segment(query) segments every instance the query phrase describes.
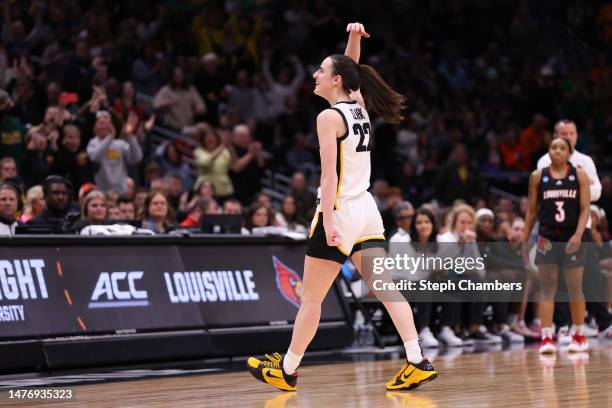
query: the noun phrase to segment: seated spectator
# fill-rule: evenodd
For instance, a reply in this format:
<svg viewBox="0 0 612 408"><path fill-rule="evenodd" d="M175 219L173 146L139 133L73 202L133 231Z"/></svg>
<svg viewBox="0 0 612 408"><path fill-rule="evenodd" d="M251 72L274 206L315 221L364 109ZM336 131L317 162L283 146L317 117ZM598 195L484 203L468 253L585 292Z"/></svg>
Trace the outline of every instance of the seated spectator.
<svg viewBox="0 0 612 408"><path fill-rule="evenodd" d="M261 191L256 194L254 199L254 203L259 204L265 206L270 209L272 209L272 198L266 193L262 191Z"/></svg>
<svg viewBox="0 0 612 408"><path fill-rule="evenodd" d="M28 189L26 196L26 200L23 213L19 219L20 223L26 223L43 212L45 208L45 201L42 186L37 185Z"/></svg>
<svg viewBox="0 0 612 408"><path fill-rule="evenodd" d="M163 86L155 96L153 102L153 107L157 110L162 111L164 124L169 127L180 132L184 127L193 125L195 122L195 117L204 113L206 109L204 102L196 89L187 82L183 68L179 66L174 67L172 79L167 85Z"/></svg>
<svg viewBox="0 0 612 408"><path fill-rule="evenodd" d="M121 213L118 204L115 202L109 202L108 205L108 211L107 218L112 221L121 220Z"/></svg>
<svg viewBox="0 0 612 408"><path fill-rule="evenodd" d="M217 203L212 199L208 198L200 198L195 201L187 216L179 225L182 227L199 227L201 222L201 216L205 214L219 214L219 207Z"/></svg>
<svg viewBox="0 0 612 408"><path fill-rule="evenodd" d="M103 225L108 218L108 204L106 196L100 191L94 191L89 192L85 197L81 209L81 219L72 226L73 231L79 232L88 225Z"/></svg>
<svg viewBox="0 0 612 408"><path fill-rule="evenodd" d="M144 213L144 204L148 195L149 191L146 187L138 187L135 191L133 203L135 208L135 218L142 218L142 214Z"/></svg>
<svg viewBox="0 0 612 408"><path fill-rule="evenodd" d="M0 236L11 236L15 234L15 227L19 224L16 218L20 197L20 193L17 187L8 182L0 183Z"/></svg>
<svg viewBox="0 0 612 408"><path fill-rule="evenodd" d="M164 234L174 229L175 222L174 219L174 213L165 192L153 190L148 195L144 204L143 221L142 228L151 230L158 234Z"/></svg>
<svg viewBox="0 0 612 408"><path fill-rule="evenodd" d="M234 187L229 176L230 169L236 169L234 156L228 146L229 140L222 138L210 125L204 125L199 128L200 140L200 145L194 151L194 156L198 172L198 178L195 184L198 184L205 180L212 183L217 194L221 199L230 196L234 193Z"/></svg>
<svg viewBox="0 0 612 408"><path fill-rule="evenodd" d="M167 173L164 177L165 189L172 207L175 211L179 209L179 205L182 193L183 193L182 184L181 178L179 174L175 173Z"/></svg>
<svg viewBox="0 0 612 408"><path fill-rule="evenodd" d="M243 211L241 203L237 199L231 198L227 200L226 200L223 205L223 214L236 215L242 215Z"/></svg>
<svg viewBox="0 0 612 408"><path fill-rule="evenodd" d="M410 233L415 211L411 203L407 201L403 201L396 205L394 210L394 214L397 226L397 229L395 233L391 235L389 242L411 242L411 235Z"/></svg>
<svg viewBox="0 0 612 408"><path fill-rule="evenodd" d="M87 147L87 152L90 160L94 163L96 184L101 191L107 191L111 190L123 194L127 189L128 166L137 164L142 160L143 154L139 144L134 134L136 129L133 123L128 122L123 128L119 139L115 138L115 129L112 123L110 114L105 111L99 111L96 116L94 131L95 137L91 139Z"/></svg>
<svg viewBox="0 0 612 408"><path fill-rule="evenodd" d="M277 226L286 227L289 231L302 233L307 235L308 231L307 228L303 225L301 220L298 220L298 216L297 212L296 201L294 197L290 195L288 195L283 198L282 206L280 211L276 213L275 218L275 223Z"/></svg>
<svg viewBox="0 0 612 408"><path fill-rule="evenodd" d="M0 160L0 182L2 182L9 178L13 179L18 177L17 166L15 160L11 157L5 157Z"/></svg>
<svg viewBox="0 0 612 408"><path fill-rule="evenodd" d="M78 200L79 208L82 207L84 199L91 191L98 190L97 186L93 183L85 183L79 188L78 193Z"/></svg>
<svg viewBox="0 0 612 408"><path fill-rule="evenodd" d="M30 220L27 224L36 225L58 225L64 220L69 210L71 202L71 186L68 180L61 176L55 175L50 175L44 182L42 186L45 199L46 208L38 215Z"/></svg>
<svg viewBox="0 0 612 408"><path fill-rule="evenodd" d="M258 228L263 227L272 226L273 220L273 214L271 209L263 205L257 203L252 205L246 215L246 223L245 227L249 232L253 232L253 228Z"/></svg>
<svg viewBox="0 0 612 408"><path fill-rule="evenodd" d="M134 220L136 217L136 208L133 201L129 199L125 198L120 198L118 201L118 206L121 220Z"/></svg>

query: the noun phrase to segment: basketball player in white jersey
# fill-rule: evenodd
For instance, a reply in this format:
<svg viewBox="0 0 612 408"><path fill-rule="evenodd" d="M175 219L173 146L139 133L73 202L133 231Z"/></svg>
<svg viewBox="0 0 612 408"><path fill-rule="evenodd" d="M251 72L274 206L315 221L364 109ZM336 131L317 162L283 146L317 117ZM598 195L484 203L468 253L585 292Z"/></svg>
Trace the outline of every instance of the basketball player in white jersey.
<svg viewBox="0 0 612 408"><path fill-rule="evenodd" d="M319 139L321 162L321 184L318 195L318 204L311 228L305 259L301 305L295 321L291 343L285 356L275 352L262 361L250 356L246 365L253 376L281 390L295 391L297 384L297 370L306 349L317 331L321 313L321 305L341 266L349 256L358 267L365 281L369 282L372 276L363 253L362 243L368 242L370 246L384 246L384 229L382 219L372 196L368 191L371 168L370 156L372 128L366 107L391 123L399 123L402 119L401 112L404 98L389 87L373 68L359 64L361 37L369 37L362 24L352 23L347 26L349 38L345 55L335 54L326 58L313 76L315 80L314 93L327 100L331 107L321 112L317 118L317 134ZM410 306L400 293L386 291L382 300L397 329L406 349L406 364L385 387L389 390L409 390L434 379L437 375L431 363L422 356ZM377 256L384 256L384 248L373 248ZM379 279L390 280L388 273L375 277ZM382 291L373 290L380 299Z"/></svg>

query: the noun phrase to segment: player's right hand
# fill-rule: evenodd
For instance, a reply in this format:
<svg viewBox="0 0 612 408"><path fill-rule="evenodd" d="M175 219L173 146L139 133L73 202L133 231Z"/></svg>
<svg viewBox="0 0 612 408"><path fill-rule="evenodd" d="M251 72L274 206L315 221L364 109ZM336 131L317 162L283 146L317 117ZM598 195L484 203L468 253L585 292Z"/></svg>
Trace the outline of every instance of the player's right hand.
<svg viewBox="0 0 612 408"><path fill-rule="evenodd" d="M340 246L341 243L339 235L334 226L333 223L324 223L324 228L326 236L327 245L330 246Z"/></svg>
<svg viewBox="0 0 612 408"><path fill-rule="evenodd" d="M370 34L366 32L363 24L356 22L354 23L349 23L346 28L346 31L352 34L354 33L366 38L370 38Z"/></svg>

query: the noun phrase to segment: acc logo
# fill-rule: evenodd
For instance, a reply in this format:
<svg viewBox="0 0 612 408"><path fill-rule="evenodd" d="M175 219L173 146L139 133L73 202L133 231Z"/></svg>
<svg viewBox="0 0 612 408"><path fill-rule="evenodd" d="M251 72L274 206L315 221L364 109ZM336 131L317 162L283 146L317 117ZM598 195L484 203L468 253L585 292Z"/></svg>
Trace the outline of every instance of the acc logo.
<svg viewBox="0 0 612 408"><path fill-rule="evenodd" d="M569 176L569 179L570 181L574 181L575 180L575 176L573 174Z"/></svg>
<svg viewBox="0 0 612 408"><path fill-rule="evenodd" d="M106 308L129 307L140 307L149 306L147 290L137 290L136 284L143 276L143 271L132 271L128 272L102 272L99 277L89 303L88 308Z"/></svg>
<svg viewBox="0 0 612 408"><path fill-rule="evenodd" d="M276 256L272 257L274 267L276 272L276 283L277 287L285 299L298 308L301 304L302 294L302 281L298 274L279 260Z"/></svg>
<svg viewBox="0 0 612 408"><path fill-rule="evenodd" d="M542 179L542 180L544 183L548 182L549 178L549 177L545 175Z"/></svg>
<svg viewBox="0 0 612 408"><path fill-rule="evenodd" d="M543 254L545 254L551 250L552 248L552 243L547 239L541 236L538 237L537 247L537 251Z"/></svg>

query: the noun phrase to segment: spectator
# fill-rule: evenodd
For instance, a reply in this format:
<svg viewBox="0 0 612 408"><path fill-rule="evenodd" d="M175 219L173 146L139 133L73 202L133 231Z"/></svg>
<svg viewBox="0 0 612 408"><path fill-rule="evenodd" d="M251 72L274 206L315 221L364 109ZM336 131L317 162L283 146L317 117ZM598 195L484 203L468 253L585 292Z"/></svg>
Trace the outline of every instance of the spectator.
<svg viewBox="0 0 612 408"><path fill-rule="evenodd" d="M283 199L280 211L275 214L275 223L277 226L286 227L290 231L306 234L309 232L304 225L304 220L298 220L296 201L294 197L290 195L286 195Z"/></svg>
<svg viewBox="0 0 612 408"><path fill-rule="evenodd" d="M499 148L502 162L503 165L506 169L514 171L529 171L531 167L530 160L530 156L529 152L525 146L519 143L517 134L515 129L510 129L505 132L504 139Z"/></svg>
<svg viewBox="0 0 612 408"><path fill-rule="evenodd" d="M149 41L144 45L142 56L135 60L132 67L132 75L135 87L138 91L148 95L154 95L163 84L164 73L165 69L164 64L164 56L161 52L156 53L153 45Z"/></svg>
<svg viewBox="0 0 612 408"><path fill-rule="evenodd" d="M116 221L117 220L121 220L121 213L117 203L113 202L109 202L108 205L108 212L107 216L108 220L112 220Z"/></svg>
<svg viewBox="0 0 612 408"><path fill-rule="evenodd" d="M26 200L23 213L19 219L19 222L23 224L27 223L34 218L43 212L45 208L45 200L43 191L42 186L37 185L28 189L26 196Z"/></svg>
<svg viewBox="0 0 612 408"><path fill-rule="evenodd" d="M32 125L40 123L42 121L45 110L44 99L44 90L36 89L32 81L27 76L22 76L17 79L15 89L15 103L12 112L12 114L19 118L21 122L27 125Z"/></svg>
<svg viewBox="0 0 612 408"><path fill-rule="evenodd" d="M90 191L85 197L81 209L81 219L72 226L73 231L79 232L84 228L90 225L103 225L108 218L108 202L106 197L102 191Z"/></svg>
<svg viewBox="0 0 612 408"><path fill-rule="evenodd" d="M243 213L241 202L233 198L229 198L231 199L226 200L223 205L223 212L224 214L235 215L242 215Z"/></svg>
<svg viewBox="0 0 612 408"><path fill-rule="evenodd" d="M5 182L0 185L0 236L11 236L15 234L15 227L19 224L16 218L20 197L20 193L16 187L10 183Z"/></svg>
<svg viewBox="0 0 612 408"><path fill-rule="evenodd" d="M143 155L139 144L134 135L136 124L128 122L121 133L121 138L115 139L115 129L111 121L111 117L109 113L104 111L99 111L96 116L96 120L94 130L95 137L90 141L87 147L87 152L90 160L94 163L96 184L100 190L105 191L113 190L122 195L127 189L127 166L138 164L142 159Z"/></svg>
<svg viewBox="0 0 612 408"><path fill-rule="evenodd" d="M254 228L259 228L263 227L272 226L273 220L273 214L271 209L261 204L256 203L251 206L248 211L246 215L246 224L245 226L248 231L252 233Z"/></svg>
<svg viewBox="0 0 612 408"><path fill-rule="evenodd" d="M235 83L229 86L228 87L228 98L227 107L229 111L238 113L241 120L245 121L254 117L256 108L256 91L251 83L251 76L247 70L242 69L237 72Z"/></svg>
<svg viewBox="0 0 612 408"><path fill-rule="evenodd" d="M527 152L530 156L532 162L536 162L537 158L546 152L546 146L548 146L551 138L551 134L548 130L548 121L544 115L540 114L535 114L530 125L530 126L522 131L519 137L519 142L521 145Z"/></svg>
<svg viewBox="0 0 612 408"><path fill-rule="evenodd" d="M0 157L4 158L8 156L14 159L18 167L21 165L22 158L25 151L25 147L24 130L21 122L17 117L12 116L9 112L14 104L6 91L0 89Z"/></svg>
<svg viewBox="0 0 612 408"><path fill-rule="evenodd" d="M134 220L136 217L136 209L133 201L129 199L125 198L120 198L118 201L118 206L121 220Z"/></svg>
<svg viewBox="0 0 612 408"><path fill-rule="evenodd" d="M388 193L389 185L387 181L383 179L375 179L372 185L372 194L375 201L380 212L382 212L387 209L386 206L386 197Z"/></svg>
<svg viewBox="0 0 612 408"><path fill-rule="evenodd" d="M317 196L308 189L308 185L305 174L302 172L296 172L292 175L289 195L295 197L297 218L302 222L307 222L312 218L314 211Z"/></svg>
<svg viewBox="0 0 612 408"><path fill-rule="evenodd" d="M266 207L270 209L272 209L272 199L269 195L262 191L261 191L256 194L254 199L254 203L265 206Z"/></svg>
<svg viewBox="0 0 612 408"><path fill-rule="evenodd" d="M223 139L210 125L204 125L199 128L200 138L200 145L194 151L194 156L198 172L198 177L195 185L200 185L204 181L209 181L213 184L215 192L220 199L226 198L234 193L234 187L229 176L230 169L238 169L237 164L233 154L228 146L229 142L224 134Z"/></svg>
<svg viewBox="0 0 612 408"><path fill-rule="evenodd" d="M289 170L293 172L294 171L305 169L315 169L315 159L307 140L304 134L299 133L294 135L293 136L293 145L286 154L286 158Z"/></svg>
<svg viewBox="0 0 612 408"><path fill-rule="evenodd" d="M395 209L398 204L403 201L402 192L399 188L395 187L391 187L387 190L387 194L385 198L385 205L386 209L380 213L383 220L383 224L385 229L385 234L388 238L394 229L395 223Z"/></svg>
<svg viewBox="0 0 612 408"><path fill-rule="evenodd" d="M135 214L136 218L141 218L144 211L144 207L146 199L150 191L145 187L138 187L135 191L133 203L135 208Z"/></svg>
<svg viewBox="0 0 612 408"><path fill-rule="evenodd" d="M30 128L27 134L27 150L24 156L22 165L25 184L28 188L32 186L41 184L50 173L55 158L54 153L57 148L57 140L59 136L58 132L54 129L49 136L43 133L44 129L41 125Z"/></svg>
<svg viewBox="0 0 612 408"><path fill-rule="evenodd" d="M85 183L79 188L78 193L78 202L79 208L82 207L85 197L92 191L98 190L97 186L93 183Z"/></svg>
<svg viewBox="0 0 612 408"><path fill-rule="evenodd" d="M391 235L389 242L411 242L411 237L410 233L413 220L415 212L411 203L407 201L399 202L395 207L394 212L395 221L396 219L397 229L395 233Z"/></svg>
<svg viewBox="0 0 612 408"><path fill-rule="evenodd" d="M174 229L175 222L174 213L165 192L152 190L148 195L144 203L143 221L142 228L151 230L157 234L165 234Z"/></svg>
<svg viewBox="0 0 612 408"><path fill-rule="evenodd" d="M213 52L208 52L202 58L202 67L196 76L194 83L200 95L204 98L207 109L205 118L207 122L217 125L218 123L219 106L225 93L225 87L228 82L226 72L222 69L220 60L218 55Z"/></svg>
<svg viewBox="0 0 612 408"><path fill-rule="evenodd" d="M409 247L405 247L401 244L400 248L406 248L409 255L413 257L417 257L424 253L428 256L434 256L438 254L437 235L437 225L434 214L428 209L421 207L416 212L413 216L414 220L410 225L408 240L402 236L402 240L393 241L393 237L389 242L413 242ZM419 336L420 342L423 347L439 347L439 341L434 337L430 328L431 324L431 315L434 308L431 301L424 301L420 302L414 302L413 305L417 310L415 321L416 326L419 331ZM410 279L416 280L419 279L438 280L440 275L440 271L434 270L423 270L412 273ZM452 307L446 307L442 307L441 325L448 327L454 323L454 311ZM451 338L447 337L447 344L453 346ZM405 206L405 203L400 203L398 207ZM406 221L404 221L404 227L406 227ZM415 213L411 206L410 210ZM404 230L402 226L399 227Z"/></svg>
<svg viewBox="0 0 612 408"><path fill-rule="evenodd" d="M205 104L197 90L187 82L183 68L176 66L173 71L173 76L170 83L161 88L153 100L153 107L163 112L163 121L165 125L175 130L180 131L185 127L195 124L195 117L205 112Z"/></svg>
<svg viewBox="0 0 612 408"><path fill-rule="evenodd" d="M191 166L184 160L182 155L179 151L176 144L169 141L165 141L160 144L156 150L156 159L164 174L169 172L178 174L180 176L183 190L187 190L191 188L193 184L193 179L191 173Z"/></svg>
<svg viewBox="0 0 612 408"><path fill-rule="evenodd" d="M70 207L71 191L71 186L67 179L61 176L56 175L52 175L46 178L42 186L44 194L46 207L42 213L30 220L28 224L35 225L57 225L64 220Z"/></svg>
<svg viewBox="0 0 612 408"><path fill-rule="evenodd" d="M52 164L50 172L53 174L58 174L66 177L73 182L73 194L77 195L77 189L84 184L93 182L93 167L85 149L81 145L81 133L79 128L71 123L63 127L63 136L57 150L56 157Z"/></svg>
<svg viewBox="0 0 612 408"><path fill-rule="evenodd" d="M138 102L134 85L131 81L125 81L122 86L121 97L116 99L113 104L116 111L124 121L128 119L128 113L132 112L138 116L138 125L143 124L145 116L143 104Z"/></svg>
<svg viewBox="0 0 612 408"><path fill-rule="evenodd" d="M469 200L480 196L480 180L478 171L469 160L468 152L465 145L458 143L449 155L447 164L438 172L435 184L436 198L444 204L449 204L458 199Z"/></svg>
<svg viewBox="0 0 612 408"><path fill-rule="evenodd" d="M264 54L262 68L262 72L266 81L268 82L272 95L272 105L270 108L273 113L274 117L278 117L283 111L285 98L295 93L303 81L305 76L304 69L297 55L290 55L289 60L293 66L294 72L294 76L292 79L288 67L281 68L277 81L273 76L270 69L269 55Z"/></svg>
<svg viewBox="0 0 612 408"><path fill-rule="evenodd" d="M237 160L234 166L231 175L235 193L235 197L240 200L243 205L250 202L255 194L261 189L261 179L266 162L263 155L261 142L252 141L251 132L248 126L242 124L234 127L233 134L233 147L235 151Z"/></svg>
<svg viewBox="0 0 612 408"><path fill-rule="evenodd" d="M176 173L169 173L164 176L165 188L169 201L172 207L175 211L179 209L179 203L183 192L182 187L182 181L180 175Z"/></svg>
<svg viewBox="0 0 612 408"><path fill-rule="evenodd" d="M481 256L476 244L475 219L475 211L471 206L464 204L460 204L453 208L451 216L451 230L437 236L438 243L445 243L442 248L445 254L451 254L455 257L471 258L475 259ZM485 330L481 330L481 326L484 320L482 302L473 302L466 305L466 309L468 320L468 333L462 335L462 341L467 342L481 341L482 342L501 341L501 339L495 338ZM472 270L465 272L473 280L483 279L484 275L484 270L473 268ZM451 334L443 328L445 338L451 342L455 342ZM460 308L459 304L449 304L449 308L457 307ZM455 278L460 275L455 275L451 274L451 278ZM462 245L448 245L451 243L458 243ZM457 310L457 319L460 315L460 310Z"/></svg>
<svg viewBox="0 0 612 408"><path fill-rule="evenodd" d="M0 182L3 182L8 179L14 179L18 177L16 161L11 157L5 157L0 160Z"/></svg>
<svg viewBox="0 0 612 408"><path fill-rule="evenodd" d="M186 218L179 225L182 227L199 227L201 223L201 216L205 214L218 214L218 205L213 199L207 198L198 198L192 206Z"/></svg>

